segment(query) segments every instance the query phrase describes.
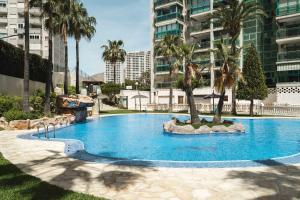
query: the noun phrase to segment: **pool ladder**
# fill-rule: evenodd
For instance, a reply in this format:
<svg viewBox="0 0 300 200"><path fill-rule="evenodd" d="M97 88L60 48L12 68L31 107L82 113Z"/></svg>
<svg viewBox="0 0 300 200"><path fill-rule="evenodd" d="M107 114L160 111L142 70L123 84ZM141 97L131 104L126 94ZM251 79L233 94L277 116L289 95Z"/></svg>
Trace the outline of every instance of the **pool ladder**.
<svg viewBox="0 0 300 200"><path fill-rule="evenodd" d="M49 127L53 126L54 136L55 139L56 137L56 133L55 135L56 129L56 125L53 123L48 123L46 126L45 122L40 122L37 126L38 139L39 137L40 139L40 128L44 128L44 130L45 138L50 139L49 134Z"/></svg>

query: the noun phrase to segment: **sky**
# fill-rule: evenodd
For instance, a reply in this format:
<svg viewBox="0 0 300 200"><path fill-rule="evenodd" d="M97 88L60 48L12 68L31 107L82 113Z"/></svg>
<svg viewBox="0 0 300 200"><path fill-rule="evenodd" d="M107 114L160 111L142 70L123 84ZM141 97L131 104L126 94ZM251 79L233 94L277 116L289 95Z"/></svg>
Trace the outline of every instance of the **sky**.
<svg viewBox="0 0 300 200"><path fill-rule="evenodd" d="M123 40L125 44L124 48L128 52L133 51L150 50L151 46L151 35L150 0L81 0L87 9L90 16L94 16L97 20L97 25L96 29L97 31L93 39L89 41L82 39L80 43L80 69L90 75L91 75L105 71L105 65L102 59L102 51L101 46L107 44L107 40ZM75 68L76 64L76 52L74 39L69 38L69 67L71 70Z"/></svg>

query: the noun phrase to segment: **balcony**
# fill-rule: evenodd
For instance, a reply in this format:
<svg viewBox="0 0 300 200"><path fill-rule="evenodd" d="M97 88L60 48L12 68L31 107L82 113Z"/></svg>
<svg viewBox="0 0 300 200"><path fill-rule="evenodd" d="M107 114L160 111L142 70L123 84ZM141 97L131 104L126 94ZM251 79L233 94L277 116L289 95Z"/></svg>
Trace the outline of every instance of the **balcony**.
<svg viewBox="0 0 300 200"><path fill-rule="evenodd" d="M7 18L3 17L0 17L0 23L5 23L5 25L8 21Z"/></svg>
<svg viewBox="0 0 300 200"><path fill-rule="evenodd" d="M164 4L178 3L182 5L183 4L182 0L157 0L154 4L154 6L155 8L159 6L166 5Z"/></svg>
<svg viewBox="0 0 300 200"><path fill-rule="evenodd" d="M155 83L155 88L160 89L166 89L170 88L171 83L169 82L164 82L160 83Z"/></svg>
<svg viewBox="0 0 300 200"><path fill-rule="evenodd" d="M297 51L290 51L282 52L278 53L277 58L277 62L282 62L295 61L299 61L300 59L300 50L295 50Z"/></svg>
<svg viewBox="0 0 300 200"><path fill-rule="evenodd" d="M276 12L277 17L289 15L295 14L299 14L300 12L300 1L293 1L295 2L285 3L278 3L277 7Z"/></svg>
<svg viewBox="0 0 300 200"><path fill-rule="evenodd" d="M210 28L210 23L200 23L202 24L198 24L194 26L191 26L189 29L191 33L200 32L207 30L211 29Z"/></svg>
<svg viewBox="0 0 300 200"><path fill-rule="evenodd" d="M155 72L157 73L162 72L169 72L170 68L171 67L167 64L157 64L155 68ZM179 71L183 71L183 67L181 65L179 68Z"/></svg>
<svg viewBox="0 0 300 200"><path fill-rule="evenodd" d="M210 47L210 41L201 41L203 42L199 42L198 45L195 46L195 50L197 51L200 50L209 49Z"/></svg>
<svg viewBox="0 0 300 200"><path fill-rule="evenodd" d="M300 37L300 24L298 27L286 28L282 28L277 31L277 39L289 38L296 37Z"/></svg>
<svg viewBox="0 0 300 200"><path fill-rule="evenodd" d="M164 15L158 16L156 18L156 22L160 22L165 21L176 19L183 21L183 17L181 13L177 12L176 13L172 13Z"/></svg>
<svg viewBox="0 0 300 200"><path fill-rule="evenodd" d="M172 31L161 32L155 33L155 39L156 39L158 40L163 38L164 36L169 35L173 35L182 36L182 31L180 30L170 30Z"/></svg>
<svg viewBox="0 0 300 200"><path fill-rule="evenodd" d="M191 5L189 9L190 16L191 15L193 15L202 13L210 11L210 2L208 1L206 1L202 3L197 5Z"/></svg>
<svg viewBox="0 0 300 200"><path fill-rule="evenodd" d="M7 7L0 7L0 13L7 13Z"/></svg>
<svg viewBox="0 0 300 200"><path fill-rule="evenodd" d="M204 55L196 57L196 58L192 60L193 63L202 65L206 65L210 63L210 54L204 54Z"/></svg>

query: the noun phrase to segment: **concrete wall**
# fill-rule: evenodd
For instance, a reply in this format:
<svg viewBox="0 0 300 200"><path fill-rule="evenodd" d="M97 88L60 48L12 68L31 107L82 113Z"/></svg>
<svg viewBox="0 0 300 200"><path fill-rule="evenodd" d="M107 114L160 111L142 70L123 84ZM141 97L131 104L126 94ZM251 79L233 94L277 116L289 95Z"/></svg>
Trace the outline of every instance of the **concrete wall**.
<svg viewBox="0 0 300 200"><path fill-rule="evenodd" d="M142 110L146 110L147 106L150 102L150 91L146 91L128 90L122 90L120 93L120 98L121 96L123 100L121 100L120 104L124 107L128 106L128 109L131 110L139 110L140 108L139 98L132 98L135 96L139 94L148 97L146 98L141 98L141 108ZM126 101L125 99L127 99L127 103Z"/></svg>
<svg viewBox="0 0 300 200"><path fill-rule="evenodd" d="M0 74L0 93L3 94L18 96L22 96L23 94L23 79L13 77ZM43 92L45 88L45 84L40 82L32 81L30 81L30 94L31 94L38 89L41 89Z"/></svg>
<svg viewBox="0 0 300 200"><path fill-rule="evenodd" d="M281 104L296 105L300 105L300 83L283 83L281 84L277 84L277 104L283 105Z"/></svg>

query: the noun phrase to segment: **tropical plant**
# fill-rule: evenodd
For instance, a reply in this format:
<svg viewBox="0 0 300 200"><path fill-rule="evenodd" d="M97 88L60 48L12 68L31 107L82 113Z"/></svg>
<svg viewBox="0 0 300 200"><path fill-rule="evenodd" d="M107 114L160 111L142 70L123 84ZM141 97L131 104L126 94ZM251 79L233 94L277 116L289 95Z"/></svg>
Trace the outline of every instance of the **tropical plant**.
<svg viewBox="0 0 300 200"><path fill-rule="evenodd" d="M221 4L212 15L211 18L217 21L222 25L224 29L223 28L224 33L228 34L231 40L231 48L233 55L238 53L237 41L240 35L244 20L245 21L254 18L267 16L262 7L254 1L227 0L225 4ZM232 88L232 114L237 115L236 108L236 85L238 78L233 76L234 80L234 84Z"/></svg>
<svg viewBox="0 0 300 200"><path fill-rule="evenodd" d="M245 62L243 68L243 76L244 80L238 82L237 98L239 99L250 100L250 115L253 116L254 114L253 110L254 104L254 99L258 99L261 100L265 99L268 95L268 89L266 83L264 72L257 52L256 49L252 43L247 52Z"/></svg>
<svg viewBox="0 0 300 200"><path fill-rule="evenodd" d="M235 77L241 77L241 73L239 68L236 63L237 58L237 54L232 54L231 50L224 44L223 40L220 41L220 42L216 44L216 50L212 50L216 55L217 58L220 59L223 63L221 67L216 73L216 74L214 86L215 90L220 93L220 96L216 112L213 121L215 123L220 123L221 121L221 117L225 98L226 90L232 88L235 84Z"/></svg>
<svg viewBox="0 0 300 200"><path fill-rule="evenodd" d="M96 31L95 27L96 23L96 19L93 17L89 17L86 8L84 8L83 4L79 2L75 1L73 1L71 5L70 26L70 35L74 37L76 42L76 93L78 94L80 93L79 84L79 44L82 37L87 38L85 39L91 40Z"/></svg>
<svg viewBox="0 0 300 200"><path fill-rule="evenodd" d="M68 37L70 33L70 23L71 9L71 5L73 0L66 0L62 1L60 0L58 4L57 5L57 13L53 18L53 26L54 34L59 34L64 43L65 53L64 51L65 55L64 82L64 94L67 95L68 93L68 70L69 72L68 65Z"/></svg>
<svg viewBox="0 0 300 200"><path fill-rule="evenodd" d="M49 52L48 56L48 60L47 75L45 87L45 102L44 111L45 115L50 114L51 110L51 99L50 101L51 95L52 74L53 72L53 25L54 27L53 20L53 16L57 15L57 9L59 8L58 5L62 2L59 0L50 0L46 1L40 0L32 0L30 1L31 7L39 7L41 10L41 17L47 18L46 19L46 21L45 26L48 31L48 52Z"/></svg>
<svg viewBox="0 0 300 200"><path fill-rule="evenodd" d="M108 62L112 64L113 65L114 83L117 84L116 81L116 66L117 62L125 63L126 51L123 49L124 43L122 40L116 41L116 40L114 41L108 40L108 45L104 45L100 48L103 48L104 50L102 57L105 62Z"/></svg>
<svg viewBox="0 0 300 200"><path fill-rule="evenodd" d="M25 43L24 62L24 75L23 92L23 111L25 112L29 112L30 108L29 107L29 68L29 0L25 0L24 3L24 14L25 38Z"/></svg>
<svg viewBox="0 0 300 200"><path fill-rule="evenodd" d="M187 44L183 44L179 47L177 57L179 62L178 64L186 63L185 64L184 76L183 85L183 90L185 91L188 103L190 109L191 121L192 124L199 124L200 122L200 118L199 118L194 99L193 90L193 82L195 82L195 79L200 80L202 76L201 75L201 71L206 68L205 67L201 67L197 64L192 63L192 59L194 54L195 45L192 46Z"/></svg>
<svg viewBox="0 0 300 200"><path fill-rule="evenodd" d="M176 60L176 56L178 51L178 45L180 44L180 40L179 36L170 35L166 35L162 40L155 44L154 50L156 55L159 56L163 56L166 60L169 67L170 84L169 101L169 112L172 112L173 104L173 77L176 73L178 70L178 66L174 64Z"/></svg>

